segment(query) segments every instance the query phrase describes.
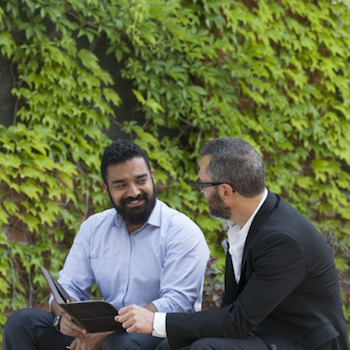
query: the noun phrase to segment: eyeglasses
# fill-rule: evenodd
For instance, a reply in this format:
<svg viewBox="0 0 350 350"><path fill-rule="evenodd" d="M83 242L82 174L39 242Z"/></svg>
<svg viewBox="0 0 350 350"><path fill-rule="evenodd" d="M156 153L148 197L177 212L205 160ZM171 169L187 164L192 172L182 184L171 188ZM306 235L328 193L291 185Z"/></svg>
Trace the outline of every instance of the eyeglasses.
<svg viewBox="0 0 350 350"><path fill-rule="evenodd" d="M214 186L223 185L221 184L226 184L226 182L221 182L205 183L201 183L198 179L194 185L194 188L200 192L204 189L203 188ZM235 192L235 191L231 185L230 185L232 189L233 192Z"/></svg>

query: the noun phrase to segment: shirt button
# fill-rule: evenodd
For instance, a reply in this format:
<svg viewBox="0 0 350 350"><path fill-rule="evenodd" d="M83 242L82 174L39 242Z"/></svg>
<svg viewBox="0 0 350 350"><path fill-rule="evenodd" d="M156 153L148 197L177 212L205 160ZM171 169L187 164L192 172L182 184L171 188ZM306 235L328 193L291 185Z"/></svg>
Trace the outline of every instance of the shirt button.
<svg viewBox="0 0 350 350"><path fill-rule="evenodd" d="M123 261L122 266L126 266L126 262L124 262Z"/></svg>

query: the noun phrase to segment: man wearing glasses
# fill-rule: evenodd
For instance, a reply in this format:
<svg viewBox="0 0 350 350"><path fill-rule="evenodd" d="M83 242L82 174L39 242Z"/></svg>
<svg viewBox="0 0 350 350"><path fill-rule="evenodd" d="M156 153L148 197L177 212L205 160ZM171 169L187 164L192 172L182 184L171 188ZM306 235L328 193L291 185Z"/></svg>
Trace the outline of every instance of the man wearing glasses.
<svg viewBox="0 0 350 350"><path fill-rule="evenodd" d="M221 350L349 350L347 330L343 314L336 269L329 249L322 237L307 219L302 216L279 196L266 189L264 164L262 159L255 149L246 141L236 138L220 138L208 142L203 146L199 172L199 180L195 186L206 197L211 216L226 219L229 226L223 304L220 310L201 311L190 315L179 313L172 314L152 313L136 306L131 306L121 309L116 319L129 332L147 333L168 338L156 349Z"/></svg>

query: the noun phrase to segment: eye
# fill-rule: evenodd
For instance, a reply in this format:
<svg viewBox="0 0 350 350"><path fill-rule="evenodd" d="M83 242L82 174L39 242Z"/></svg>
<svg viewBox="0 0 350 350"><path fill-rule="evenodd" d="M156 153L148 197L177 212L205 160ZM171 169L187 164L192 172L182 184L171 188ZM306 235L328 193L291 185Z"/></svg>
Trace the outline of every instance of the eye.
<svg viewBox="0 0 350 350"><path fill-rule="evenodd" d="M139 185L143 185L146 184L146 183L148 179L149 178L143 178L139 180L138 183Z"/></svg>
<svg viewBox="0 0 350 350"><path fill-rule="evenodd" d="M114 184L113 187L113 188L117 190L121 190L121 189L125 188L126 184L125 186L125 183L116 183L118 184Z"/></svg>

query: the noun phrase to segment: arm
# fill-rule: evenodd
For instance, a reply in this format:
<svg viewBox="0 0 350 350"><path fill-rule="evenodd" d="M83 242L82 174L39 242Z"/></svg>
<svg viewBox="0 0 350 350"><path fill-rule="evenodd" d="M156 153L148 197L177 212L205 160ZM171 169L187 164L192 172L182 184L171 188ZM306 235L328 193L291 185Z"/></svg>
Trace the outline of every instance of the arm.
<svg viewBox="0 0 350 350"><path fill-rule="evenodd" d="M154 313L158 311L157 310L153 303L149 303L148 305L144 306L144 308Z"/></svg>
<svg viewBox="0 0 350 350"><path fill-rule="evenodd" d="M219 310L206 311L189 315L181 314L167 314L166 322L167 334L171 348L180 347L187 342L202 337L231 337L235 338L245 336L264 320L299 284L305 277L305 262L300 248L294 237L282 231L266 236L254 250L251 263L253 272L240 295L235 302Z"/></svg>
<svg viewBox="0 0 350 350"><path fill-rule="evenodd" d="M63 268L60 272L58 281L72 298L77 301L86 300L90 299L89 288L95 283L94 275L92 271L89 257L90 255L90 230L92 230L88 222L84 222L81 226L79 232L78 232L70 249Z"/></svg>
<svg viewBox="0 0 350 350"><path fill-rule="evenodd" d="M53 300L51 306L51 310L54 315L57 315L63 312L62 317L61 315L59 330L61 333L75 338L70 345L70 349L73 350L77 349L96 350L100 349L104 339L108 336L114 332L108 332L89 334L86 330L75 323L72 317L70 316L59 306L55 300ZM73 297L71 301L76 301Z"/></svg>
<svg viewBox="0 0 350 350"><path fill-rule="evenodd" d="M167 228L165 250L166 254L163 260L160 279L160 285L159 298L152 301L156 309L160 312L191 312L200 310L203 285L207 264L209 257L209 250L201 230L190 220L186 217L177 215L171 222Z"/></svg>
<svg viewBox="0 0 350 350"><path fill-rule="evenodd" d="M57 303L54 299L51 304L51 312L56 316L62 313L59 324L59 331L63 334L74 337L83 337L88 335L87 331L76 323L75 322L72 317L67 314Z"/></svg>
<svg viewBox="0 0 350 350"><path fill-rule="evenodd" d="M76 237L65 262L63 270L60 271L60 276L59 281L62 286L70 296L72 301L89 299L89 295L87 291L93 282L93 277L84 277L87 276L93 276L89 268L88 258L89 254L89 243L87 235L84 233L88 232L88 227L83 223ZM62 314L59 324L59 331L64 334L74 337L83 337L87 336L88 332L76 323L73 318L66 313L57 303L51 294L50 303L51 311L54 316Z"/></svg>

